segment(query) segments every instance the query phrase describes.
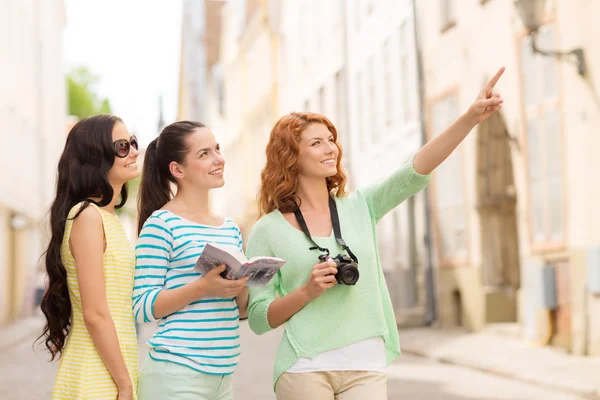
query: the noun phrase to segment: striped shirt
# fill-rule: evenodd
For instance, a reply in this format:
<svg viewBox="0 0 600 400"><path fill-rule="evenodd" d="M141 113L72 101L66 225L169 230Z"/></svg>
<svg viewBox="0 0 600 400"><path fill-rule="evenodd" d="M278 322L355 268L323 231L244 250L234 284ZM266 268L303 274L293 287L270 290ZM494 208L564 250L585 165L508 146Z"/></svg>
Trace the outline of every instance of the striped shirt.
<svg viewBox="0 0 600 400"><path fill-rule="evenodd" d="M217 227L198 224L184 219L166 210L158 210L153 213L144 224L136 248L136 271L133 295L133 311L137 322L157 321L153 314L154 304L160 291L181 287L201 277L200 273L194 270L194 266L207 242L231 247L232 250L242 251L242 241L240 229L233 221L226 219L222 225ZM154 335L148 342L150 349L149 356L155 360L171 362L187 366L202 373L220 375L228 375L233 373L237 365L240 354L239 325L239 310L234 298L203 298L191 303L182 309L162 318Z"/></svg>

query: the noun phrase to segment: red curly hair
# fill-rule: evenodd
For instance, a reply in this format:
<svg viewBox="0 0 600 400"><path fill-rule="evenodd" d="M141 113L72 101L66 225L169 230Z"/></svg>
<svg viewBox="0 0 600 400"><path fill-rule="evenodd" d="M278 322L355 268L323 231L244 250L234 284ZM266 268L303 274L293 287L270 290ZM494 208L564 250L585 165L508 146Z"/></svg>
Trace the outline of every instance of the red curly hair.
<svg viewBox="0 0 600 400"><path fill-rule="evenodd" d="M336 129L329 119L322 115L309 112L293 112L279 119L273 128L266 149L266 163L261 175L261 186L259 194L259 211L261 216L277 209L283 213L293 212L297 207L298 201L296 194L298 183L299 165L298 167L299 147L302 132L310 125L317 123L325 125L332 134L339 153L337 160L337 174L326 179L328 191L339 198L345 195L346 176L341 166L342 150L337 140L338 134Z"/></svg>

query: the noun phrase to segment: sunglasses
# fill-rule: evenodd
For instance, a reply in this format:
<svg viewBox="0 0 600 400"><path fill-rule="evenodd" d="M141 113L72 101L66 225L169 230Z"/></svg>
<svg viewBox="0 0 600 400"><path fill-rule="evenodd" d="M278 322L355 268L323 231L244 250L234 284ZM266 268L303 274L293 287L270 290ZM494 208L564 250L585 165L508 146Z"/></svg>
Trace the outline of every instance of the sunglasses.
<svg viewBox="0 0 600 400"><path fill-rule="evenodd" d="M131 147L138 150L138 141L136 136L131 136L130 140L124 139L120 139L114 142L113 143L114 153L116 157L123 158L127 157L129 155Z"/></svg>

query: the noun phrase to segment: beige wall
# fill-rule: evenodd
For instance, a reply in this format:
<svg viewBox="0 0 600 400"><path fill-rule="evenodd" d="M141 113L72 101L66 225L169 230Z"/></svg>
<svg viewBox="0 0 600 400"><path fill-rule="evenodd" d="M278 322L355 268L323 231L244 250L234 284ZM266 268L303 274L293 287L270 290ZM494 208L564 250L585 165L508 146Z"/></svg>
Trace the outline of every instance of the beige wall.
<svg viewBox="0 0 600 400"><path fill-rule="evenodd" d="M537 319L536 291L539 287L537 279L540 267L547 261L566 260L565 279L571 315L571 340L567 347L578 353L599 353L599 299L586 294L586 267L585 254L590 247L600 245L600 213L596 204L600 194L600 184L595 171L600 170L600 158L595 155L600 145L600 96L600 50L595 42L600 30L594 16L600 14L600 3L593 0L549 0L549 20L554 23L555 44L548 50L567 49L580 46L584 48L589 75L586 81L577 75L575 67L567 62L556 62L559 90L559 109L563 141L565 240L560 248L533 248L530 236L530 218L527 153L527 134L523 120L520 39L524 34L520 21L511 2L491 0L482 5L479 0L456 1L456 25L442 34L438 7L425 7L420 10L427 98L430 103L449 90L456 90L460 112L465 112L485 80L501 66L508 68L497 87L505 100L502 111L509 134L516 139L512 146L512 154L517 205L518 227L522 282L520 297L519 318L528 339L543 337L546 328ZM450 323L455 319L449 306L452 290L458 288L462 291L463 313L466 327L481 328L489 317L481 307L486 291L481 282L481 262L480 218L476 208L476 130L461 145L464 150L465 191L468 207L468 262L439 270L440 315L442 323Z"/></svg>
<svg viewBox="0 0 600 400"><path fill-rule="evenodd" d="M260 176L265 160L265 149L270 131L277 119L277 79L276 52L277 42L270 25L267 12L268 2L264 1L257 5L253 14L249 15L244 26L239 25L239 11L227 4L223 9L223 38L220 61L224 71L225 95L225 116L219 116L214 110L209 113L209 124L219 126L225 132L218 136L223 145L223 152L226 162L225 174L226 186L215 191L212 197L213 210L233 219L242 227L244 240L257 217L256 197L260 186ZM213 90L209 104L214 103L216 94Z"/></svg>
<svg viewBox="0 0 600 400"><path fill-rule="evenodd" d="M12 61L0 63L0 146L6 150L0 160L0 169L5 172L0 175L0 251L0 325L31 311L38 259L44 245L40 231L43 227L42 218L47 211L53 196L57 164L65 139L66 98L62 60L62 33L65 23L64 1L60 0L43 1L39 0L11 0L3 2L3 8L0 14L0 59ZM10 228L10 218L15 215L25 224L17 229Z"/></svg>
<svg viewBox="0 0 600 400"><path fill-rule="evenodd" d="M10 264L11 253L10 248L10 231L8 223L8 213L6 207L0 205L0 265L3 265L0 269L0 325L6 323L10 318L11 299L12 295L11 291L12 269L8 268Z"/></svg>

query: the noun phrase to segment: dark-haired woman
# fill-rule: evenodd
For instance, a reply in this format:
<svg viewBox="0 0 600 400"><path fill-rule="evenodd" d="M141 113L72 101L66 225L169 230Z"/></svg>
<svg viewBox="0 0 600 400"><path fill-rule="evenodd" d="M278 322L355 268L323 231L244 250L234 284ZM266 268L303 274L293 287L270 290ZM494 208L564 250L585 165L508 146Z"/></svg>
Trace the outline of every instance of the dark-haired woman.
<svg viewBox="0 0 600 400"><path fill-rule="evenodd" d="M238 252L242 252L242 240L239 228L232 220L213 214L209 207L209 192L224 185L224 174L225 161L213 133L200 122L180 121L167 126L146 150L139 199L139 237L136 253L137 260L133 302L134 316L138 322L160 321L158 329L148 343L150 351L141 371L138 392L141 400L166 399L184 400L228 400L232 398L232 379L240 354L239 317L246 314L248 290L245 286L247 279L228 280L221 277L223 265L202 276L194 267L206 243L214 243ZM177 186L175 197L171 194L170 184Z"/></svg>
<svg viewBox="0 0 600 400"><path fill-rule="evenodd" d="M115 209L122 207L127 199L126 182L139 176L136 164L138 143L118 117L99 115L79 121L70 131L58 167L57 192L50 211L51 239L44 258L50 283L40 306L47 320L42 337L54 360L58 355L60 363L51 399L84 399L125 400L136 399L138 364L137 342L131 303L135 266L135 256Z"/></svg>

